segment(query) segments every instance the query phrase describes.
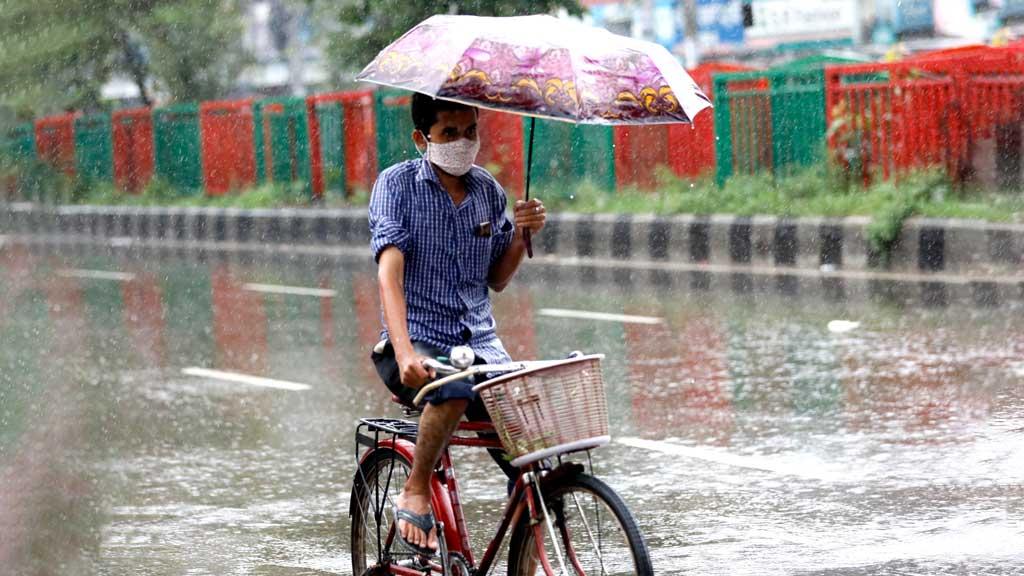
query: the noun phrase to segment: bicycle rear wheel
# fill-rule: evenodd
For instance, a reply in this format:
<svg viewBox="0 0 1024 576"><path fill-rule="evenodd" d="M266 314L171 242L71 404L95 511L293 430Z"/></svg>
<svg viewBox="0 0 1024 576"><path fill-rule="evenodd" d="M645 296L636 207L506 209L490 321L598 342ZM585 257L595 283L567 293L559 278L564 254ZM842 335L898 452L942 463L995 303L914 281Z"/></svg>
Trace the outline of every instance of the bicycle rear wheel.
<svg viewBox="0 0 1024 576"><path fill-rule="evenodd" d="M350 503L351 535L351 547L353 575L362 576L371 567L390 555L387 540L394 522L394 503L401 491L411 471L411 463L396 451L384 447L375 450L362 464L354 479Z"/></svg>
<svg viewBox="0 0 1024 576"><path fill-rule="evenodd" d="M604 482L585 474L576 474L555 486L547 488L544 499L558 538L558 546L564 563L569 573L579 576L602 576L625 575L650 576L653 572L646 544L631 514L622 499ZM509 576L532 576L543 573L538 556L534 530L527 521L517 524L510 541L508 571ZM544 545L550 565L558 572L558 560L545 528Z"/></svg>

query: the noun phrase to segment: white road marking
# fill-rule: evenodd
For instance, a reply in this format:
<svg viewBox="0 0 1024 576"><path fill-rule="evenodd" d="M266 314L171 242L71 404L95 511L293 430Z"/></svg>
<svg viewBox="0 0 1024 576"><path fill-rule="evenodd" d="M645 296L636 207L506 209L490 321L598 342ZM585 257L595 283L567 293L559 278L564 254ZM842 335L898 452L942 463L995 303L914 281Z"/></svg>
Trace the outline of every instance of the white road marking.
<svg viewBox="0 0 1024 576"><path fill-rule="evenodd" d="M279 294L320 297L332 298L337 296L337 291L332 289L302 287L270 284L247 283L243 285L243 289L256 292L275 294Z"/></svg>
<svg viewBox="0 0 1024 576"><path fill-rule="evenodd" d="M794 458L748 456L732 454L715 449L685 446L673 443L632 437L624 437L616 440L618 443L635 448L643 449L668 455L695 459L740 468L750 469L782 475L816 480L835 481L842 479L843 475L827 469L821 462L802 461L800 457Z"/></svg>
<svg viewBox="0 0 1024 576"><path fill-rule="evenodd" d="M561 318L569 318L627 323L655 325L663 323L663 318L630 315L616 314L579 310L546 308L538 310L538 315Z"/></svg>
<svg viewBox="0 0 1024 576"><path fill-rule="evenodd" d="M293 391L303 391L311 389L311 385L281 380L271 379L238 373L207 369L196 367L190 367L182 370L183 374L197 377L213 379L250 385L259 387L272 388Z"/></svg>
<svg viewBox="0 0 1024 576"><path fill-rule="evenodd" d="M56 271L58 275L64 277L104 280L127 282L135 279L135 275L131 273L112 271L81 269L65 269Z"/></svg>
<svg viewBox="0 0 1024 576"><path fill-rule="evenodd" d="M827 327L828 330L833 333L845 333L855 330L860 327L860 322L844 320L833 320L828 322Z"/></svg>

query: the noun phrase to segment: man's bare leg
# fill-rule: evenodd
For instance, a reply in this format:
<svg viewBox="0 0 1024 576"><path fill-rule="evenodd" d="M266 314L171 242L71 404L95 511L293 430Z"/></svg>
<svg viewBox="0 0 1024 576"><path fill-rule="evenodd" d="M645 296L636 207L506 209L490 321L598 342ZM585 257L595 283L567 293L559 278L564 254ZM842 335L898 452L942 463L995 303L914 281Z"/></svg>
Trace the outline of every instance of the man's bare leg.
<svg viewBox="0 0 1024 576"><path fill-rule="evenodd" d="M457 426L469 403L467 400L451 400L438 405L427 404L420 419L412 470L396 503L398 507L416 514L425 514L430 511L430 477L443 449ZM432 529L428 535L420 529L401 519L398 524L398 530L405 540L418 546L436 550L438 545L436 531Z"/></svg>

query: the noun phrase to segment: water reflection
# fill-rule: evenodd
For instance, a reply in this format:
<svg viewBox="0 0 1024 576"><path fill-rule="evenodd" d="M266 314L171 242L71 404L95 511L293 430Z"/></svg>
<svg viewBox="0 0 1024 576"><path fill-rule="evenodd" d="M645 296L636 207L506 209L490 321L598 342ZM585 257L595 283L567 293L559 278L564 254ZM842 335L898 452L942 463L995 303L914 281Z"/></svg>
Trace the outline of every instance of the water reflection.
<svg viewBox="0 0 1024 576"><path fill-rule="evenodd" d="M516 358L559 357L574 349L604 352L612 426L620 442L597 454L600 471L631 502L650 541L660 573L729 571L738 574L958 573L1024 569L1024 511L1020 486L1024 485L1024 340L1018 310L863 305L753 293L744 296L623 282L581 283L563 270L538 282L525 278L494 300L501 338ZM346 497L352 470L351 423L359 416L395 413L366 356L379 335L380 315L374 270L365 262L154 258L98 251L72 255L28 250L15 244L0 250L0 563L18 572L175 574L191 571L285 574L301 570L346 573ZM482 541L503 492L484 456L463 451L460 472L466 486L471 527ZM313 389L298 394L182 375L186 367L210 368L306 383ZM540 313L551 308L597 311L658 318L656 325L560 318ZM323 291L305 295L261 292L252 285L312 287ZM838 335L825 328L835 318L857 319L861 328ZM1016 547L988 542L993 533Z"/></svg>

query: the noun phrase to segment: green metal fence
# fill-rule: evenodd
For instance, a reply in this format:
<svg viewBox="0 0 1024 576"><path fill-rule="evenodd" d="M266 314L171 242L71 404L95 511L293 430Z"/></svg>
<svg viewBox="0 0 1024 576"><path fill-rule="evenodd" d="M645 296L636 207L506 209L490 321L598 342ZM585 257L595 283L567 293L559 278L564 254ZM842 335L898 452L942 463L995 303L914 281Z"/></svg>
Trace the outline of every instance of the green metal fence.
<svg viewBox="0 0 1024 576"><path fill-rule="evenodd" d="M720 185L733 174L751 174L766 170L780 175L819 161L822 156L826 131L825 89L824 66L858 61L825 56L818 56L800 60L765 71L722 74L713 77L715 109L717 179Z"/></svg>
<svg viewBox="0 0 1024 576"><path fill-rule="evenodd" d="M2 142L2 153L11 159L18 160L28 160L34 158L36 154L35 146L34 127L33 123L25 123L13 127L7 132Z"/></svg>
<svg viewBox="0 0 1024 576"><path fill-rule="evenodd" d="M96 181L113 181L113 151L110 115L106 114L91 114L75 118L75 148L76 172L80 177Z"/></svg>
<svg viewBox="0 0 1024 576"><path fill-rule="evenodd" d="M322 101L316 103L314 109L319 126L321 164L323 172L324 193L343 197L347 195L347 181L345 167L346 160L345 139L345 104L341 101Z"/></svg>
<svg viewBox="0 0 1024 576"><path fill-rule="evenodd" d="M376 103L377 125L378 165L381 170L408 159L418 157L418 153L411 137L414 128L410 113L411 93L403 91L380 90L375 95Z"/></svg>
<svg viewBox="0 0 1024 576"><path fill-rule="evenodd" d="M157 109L153 111L155 171L157 176L183 191L200 191L203 185L200 145L199 107L195 104L180 104Z"/></svg>
<svg viewBox="0 0 1024 576"><path fill-rule="evenodd" d="M257 177L258 182L303 182L307 191L312 192L311 181L309 135L306 102L304 98L263 99L254 105L254 118L256 123L254 131Z"/></svg>
<svg viewBox="0 0 1024 576"><path fill-rule="evenodd" d="M603 189L613 191L615 187L614 137L612 128L604 126L580 125L550 120L536 120L535 127L534 146L531 171L532 187L538 195L566 196L572 192L572 185L586 180ZM528 146L531 119L526 118L524 128L524 145ZM524 150L524 160L528 156Z"/></svg>

